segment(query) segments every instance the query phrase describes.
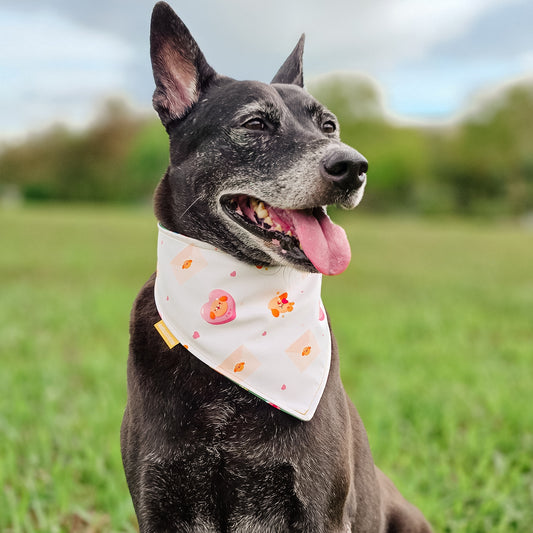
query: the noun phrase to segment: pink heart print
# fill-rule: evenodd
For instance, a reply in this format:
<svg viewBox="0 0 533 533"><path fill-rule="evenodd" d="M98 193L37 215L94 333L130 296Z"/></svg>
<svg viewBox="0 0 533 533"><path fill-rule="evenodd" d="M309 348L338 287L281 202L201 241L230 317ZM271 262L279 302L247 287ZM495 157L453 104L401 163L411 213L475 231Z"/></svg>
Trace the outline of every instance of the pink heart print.
<svg viewBox="0 0 533 533"><path fill-rule="evenodd" d="M201 315L204 320L210 324L217 325L228 323L236 318L236 308L234 299L229 293L221 289L215 289L209 293L208 300L201 308Z"/></svg>

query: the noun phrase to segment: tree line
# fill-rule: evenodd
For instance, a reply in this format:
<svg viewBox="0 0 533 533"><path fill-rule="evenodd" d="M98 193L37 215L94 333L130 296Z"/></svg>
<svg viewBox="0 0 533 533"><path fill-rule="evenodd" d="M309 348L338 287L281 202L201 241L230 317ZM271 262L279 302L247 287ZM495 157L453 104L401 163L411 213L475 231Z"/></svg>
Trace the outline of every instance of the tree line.
<svg viewBox="0 0 533 533"><path fill-rule="evenodd" d="M310 91L340 118L342 140L358 149L369 160L368 185L363 206L368 210L498 215L502 214L519 215L533 210L533 85L517 83L484 102L451 124L429 127L392 121L384 111L379 92L373 83L360 77L333 75L311 85ZM168 163L168 139L157 118L140 117L119 102L109 102L101 119L84 131L76 132L57 126L17 144L7 145L0 149L0 196L6 191L16 189L24 199L31 201L140 202L148 200Z"/></svg>

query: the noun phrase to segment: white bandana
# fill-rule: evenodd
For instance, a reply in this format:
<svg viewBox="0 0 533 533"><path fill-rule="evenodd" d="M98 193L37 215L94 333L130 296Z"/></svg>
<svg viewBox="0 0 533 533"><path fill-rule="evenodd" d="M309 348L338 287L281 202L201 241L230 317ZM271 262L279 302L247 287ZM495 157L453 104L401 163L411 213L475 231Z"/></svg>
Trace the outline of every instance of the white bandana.
<svg viewBox="0 0 533 533"><path fill-rule="evenodd" d="M159 226L157 273L155 287L155 300L158 311L168 329L192 354L215 370L272 405L302 420L311 420L321 397L328 377L331 355L330 333L321 298L321 274L304 273L290 267L255 267L242 262L208 244L174 233Z"/></svg>

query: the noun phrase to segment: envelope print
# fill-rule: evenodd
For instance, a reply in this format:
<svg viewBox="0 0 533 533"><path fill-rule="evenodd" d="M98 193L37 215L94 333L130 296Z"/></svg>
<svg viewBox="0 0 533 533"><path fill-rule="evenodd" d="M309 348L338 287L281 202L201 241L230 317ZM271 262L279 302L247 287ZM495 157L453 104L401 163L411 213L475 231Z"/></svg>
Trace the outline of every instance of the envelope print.
<svg viewBox="0 0 533 533"><path fill-rule="evenodd" d="M225 374L238 381L245 380L258 369L261 363L244 345L242 345L229 355L216 369L217 371L225 373Z"/></svg>
<svg viewBox="0 0 533 533"><path fill-rule="evenodd" d="M308 330L285 350L289 357L301 372L305 371L310 364L316 359L320 352L320 347L313 334L310 330Z"/></svg>
<svg viewBox="0 0 533 533"><path fill-rule="evenodd" d="M173 269L173 273L175 278L180 285L184 283L207 266L207 262L198 248L194 246L189 245L176 255L171 262Z"/></svg>

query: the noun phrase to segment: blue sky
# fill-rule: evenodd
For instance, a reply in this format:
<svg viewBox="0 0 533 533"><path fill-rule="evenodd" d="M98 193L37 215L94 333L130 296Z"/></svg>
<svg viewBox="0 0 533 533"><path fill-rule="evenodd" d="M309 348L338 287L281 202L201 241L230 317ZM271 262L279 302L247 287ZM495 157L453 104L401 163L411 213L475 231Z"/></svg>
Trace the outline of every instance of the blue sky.
<svg viewBox="0 0 533 533"><path fill-rule="evenodd" d="M211 65L220 72L241 79L257 79L268 82L295 44L302 32L306 32L305 75L307 80L337 70L361 72L375 79L382 89L386 108L395 114L413 119L443 119L461 111L472 96L487 87L496 86L509 79L533 76L533 3L529 0L391 0L272 0L268 2L255 0L176 0L169 2L189 27ZM153 0L96 0L76 2L71 0L2 0L0 7L0 98L4 104L0 124L0 137L20 136L60 120L74 126L82 126L92 119L104 99L110 96L124 96L136 109L149 110L153 87L148 48L149 22Z"/></svg>

